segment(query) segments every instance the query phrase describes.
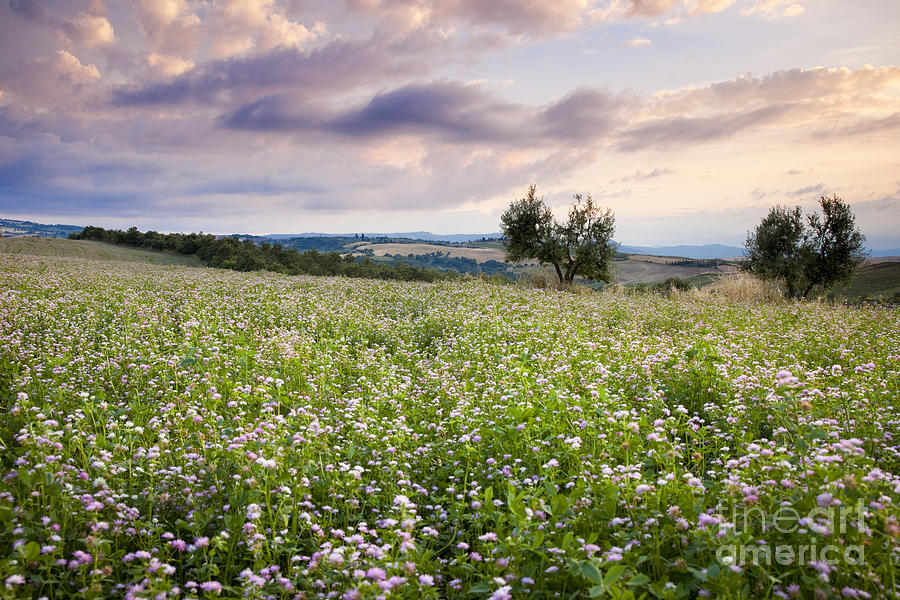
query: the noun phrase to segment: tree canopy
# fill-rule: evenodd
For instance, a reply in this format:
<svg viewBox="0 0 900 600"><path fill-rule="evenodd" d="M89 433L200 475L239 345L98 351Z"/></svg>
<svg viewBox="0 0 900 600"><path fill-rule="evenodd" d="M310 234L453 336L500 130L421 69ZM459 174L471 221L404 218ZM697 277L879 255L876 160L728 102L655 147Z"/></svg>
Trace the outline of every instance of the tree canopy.
<svg viewBox="0 0 900 600"><path fill-rule="evenodd" d="M856 226L854 216L848 204L836 195L830 197L821 197L819 204L823 214L813 213L804 217L800 206L790 207L774 206L756 228L748 234L745 244L747 260L743 265L744 269L760 278L781 282L785 287L785 296L791 298L798 297L805 298L816 288L826 290L840 282L849 280L866 255L863 245L865 238Z"/></svg>
<svg viewBox="0 0 900 600"><path fill-rule="evenodd" d="M616 246L612 239L615 221L613 210L595 204L590 194L576 194L566 222L562 223L555 220L549 207L536 194L536 186L531 184L525 197L513 201L509 207L501 216L501 225L506 251L506 262L516 262L529 259L536 259L542 264L553 264L560 284L571 284L577 275L597 281L609 282L612 278L611 263L616 253Z"/></svg>

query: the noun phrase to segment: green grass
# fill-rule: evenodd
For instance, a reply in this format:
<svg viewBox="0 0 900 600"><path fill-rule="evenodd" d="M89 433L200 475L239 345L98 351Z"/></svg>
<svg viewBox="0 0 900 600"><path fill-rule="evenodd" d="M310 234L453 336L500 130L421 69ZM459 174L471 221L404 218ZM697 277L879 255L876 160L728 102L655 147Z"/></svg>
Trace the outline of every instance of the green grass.
<svg viewBox="0 0 900 600"><path fill-rule="evenodd" d="M198 257L184 256L168 253L130 248L101 242L29 236L0 238L0 253L28 255L35 256L81 258L95 260L118 261L164 265L201 266L202 262Z"/></svg>
<svg viewBox="0 0 900 600"><path fill-rule="evenodd" d="M900 295L900 262L882 262L860 266L849 284L836 287L833 291L834 297L841 299L855 300L861 297L872 298L889 298Z"/></svg>
<svg viewBox="0 0 900 600"><path fill-rule="evenodd" d="M687 279L694 285L701 288L715 283L721 279L722 274L712 273L703 273L701 274L692 276Z"/></svg>

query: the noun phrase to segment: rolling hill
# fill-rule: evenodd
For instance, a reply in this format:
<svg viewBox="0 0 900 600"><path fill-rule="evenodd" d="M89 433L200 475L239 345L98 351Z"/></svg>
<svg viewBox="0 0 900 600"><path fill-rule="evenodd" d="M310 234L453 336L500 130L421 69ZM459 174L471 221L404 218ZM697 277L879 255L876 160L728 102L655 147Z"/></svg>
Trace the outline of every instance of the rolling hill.
<svg viewBox="0 0 900 600"><path fill-rule="evenodd" d="M195 257L138 249L92 241L62 239L34 236L0 237L0 253L55 257L72 257L97 260L120 261L167 265L201 266L202 262Z"/></svg>
<svg viewBox="0 0 900 600"><path fill-rule="evenodd" d="M6 219L0 218L0 237L5 237L27 235L36 235L44 237L59 238L66 238L72 233L80 232L84 227L80 226L55 224L50 225L13 219Z"/></svg>
<svg viewBox="0 0 900 600"><path fill-rule="evenodd" d="M855 300L861 298L886 299L900 295L900 262L886 262L881 262L865 264L859 267L852 281L848 284L836 287L828 296L840 299Z"/></svg>

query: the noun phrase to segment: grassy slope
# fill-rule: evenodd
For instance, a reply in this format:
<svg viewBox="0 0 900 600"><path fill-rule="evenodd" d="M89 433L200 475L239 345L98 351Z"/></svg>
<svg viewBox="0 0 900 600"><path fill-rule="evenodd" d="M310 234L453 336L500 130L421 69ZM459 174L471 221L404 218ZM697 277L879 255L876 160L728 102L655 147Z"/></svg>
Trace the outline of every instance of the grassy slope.
<svg viewBox="0 0 900 600"><path fill-rule="evenodd" d="M28 236L26 237L16 237L0 238L0 253L19 254L41 256L73 257L98 260L108 260L168 265L201 266L201 261L197 258L146 250L142 250L92 241L60 239Z"/></svg>
<svg viewBox="0 0 900 600"><path fill-rule="evenodd" d="M618 270L616 281L623 284L636 283L650 283L664 280L671 277L689 278L704 274L712 273L721 274L734 272L736 268L729 266L712 267L706 266L700 267L665 264L665 260L660 262L659 257L631 256L626 261L614 261L614 265Z"/></svg>
<svg viewBox="0 0 900 600"><path fill-rule="evenodd" d="M900 293L900 262L880 262L873 264L865 264L859 268L853 280L848 284L835 288L834 292L838 298L856 299L861 296L873 298L882 297L891 297Z"/></svg>
<svg viewBox="0 0 900 600"><path fill-rule="evenodd" d="M839 300L856 300L861 297L872 298L889 298L900 294L900 262L880 262L861 265L850 284L836 286L828 295ZM711 273L694 276L689 278L694 284L702 287L715 283L721 276Z"/></svg>

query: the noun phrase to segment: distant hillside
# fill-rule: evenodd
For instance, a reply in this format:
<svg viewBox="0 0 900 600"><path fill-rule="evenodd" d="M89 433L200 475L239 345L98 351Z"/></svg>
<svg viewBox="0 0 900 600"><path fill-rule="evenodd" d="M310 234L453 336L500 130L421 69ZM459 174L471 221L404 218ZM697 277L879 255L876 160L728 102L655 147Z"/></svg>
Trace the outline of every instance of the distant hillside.
<svg viewBox="0 0 900 600"><path fill-rule="evenodd" d="M382 233L374 233L368 232L360 234L335 234L311 232L296 234L269 234L261 237L278 240L286 240L294 238L346 238L353 239L357 236L361 235L367 238L406 239L413 240L447 242L457 243L462 242L479 241L485 239L499 239L503 235L499 233L477 234L435 234L425 231L416 232Z"/></svg>
<svg viewBox="0 0 900 600"><path fill-rule="evenodd" d="M190 256L181 256L176 254L131 248L94 241L59 239L47 237L28 236L26 237L10 237L0 238L0 253L58 257L72 257L90 259L146 263L164 265L202 266L202 262L198 258Z"/></svg>
<svg viewBox="0 0 900 600"><path fill-rule="evenodd" d="M740 247L717 244L701 245L653 246L637 246L620 244L619 251L630 254L643 254L659 256L682 257L696 259L718 259L739 258L744 255L744 248ZM900 248L881 250L870 250L870 256L874 258L888 257L900 255Z"/></svg>
<svg viewBox="0 0 900 600"><path fill-rule="evenodd" d="M695 259L715 259L736 258L742 256L744 252L743 248L718 244L700 245L654 246L636 246L620 244L619 251L625 253L688 258Z"/></svg>
<svg viewBox="0 0 900 600"><path fill-rule="evenodd" d="M50 225L12 219L4 219L0 218L0 237L5 237L27 235L35 235L43 237L56 238L66 238L72 233L79 233L84 227L80 226L55 224Z"/></svg>
<svg viewBox="0 0 900 600"><path fill-rule="evenodd" d="M829 295L839 299L856 300L860 298L889 298L900 295L900 262L879 262L860 266L850 283L845 285L836 287Z"/></svg>

